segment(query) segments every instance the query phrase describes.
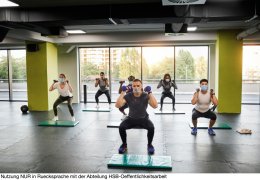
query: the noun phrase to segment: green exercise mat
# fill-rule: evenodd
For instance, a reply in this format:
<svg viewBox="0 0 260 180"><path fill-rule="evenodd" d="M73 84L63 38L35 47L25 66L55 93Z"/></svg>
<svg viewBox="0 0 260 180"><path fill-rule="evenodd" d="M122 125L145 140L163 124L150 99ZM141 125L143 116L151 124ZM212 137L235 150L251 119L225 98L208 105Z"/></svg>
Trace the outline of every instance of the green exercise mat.
<svg viewBox="0 0 260 180"><path fill-rule="evenodd" d="M120 125L122 121L115 121L113 122L109 122L107 126L107 128L119 128ZM142 128L137 126L133 128L131 129L144 129Z"/></svg>
<svg viewBox="0 0 260 180"><path fill-rule="evenodd" d="M147 155L141 155L121 154L114 154L111 158L107 165L109 167L131 168L135 168L154 169L159 169L170 170L172 169L172 165L171 156L159 156L151 155L153 156Z"/></svg>
<svg viewBox="0 0 260 180"><path fill-rule="evenodd" d="M185 112L179 111L165 110L161 110L163 111L156 110L158 111L154 111L154 114L185 114Z"/></svg>
<svg viewBox="0 0 260 180"><path fill-rule="evenodd" d="M216 122L212 128L215 129L232 129L228 124L224 123L218 123ZM197 125L197 129L208 129L209 123L198 123ZM191 123L190 121L189 125L192 129L194 127L192 121Z"/></svg>
<svg viewBox="0 0 260 180"><path fill-rule="evenodd" d="M49 126L64 127L72 127L76 126L79 122L80 121L63 120L59 120L55 121L51 120L47 120L39 122L39 124L37 125L42 126Z"/></svg>
<svg viewBox="0 0 260 180"><path fill-rule="evenodd" d="M84 109L81 111L86 112L109 112L113 109L99 108L86 108L88 109Z"/></svg>

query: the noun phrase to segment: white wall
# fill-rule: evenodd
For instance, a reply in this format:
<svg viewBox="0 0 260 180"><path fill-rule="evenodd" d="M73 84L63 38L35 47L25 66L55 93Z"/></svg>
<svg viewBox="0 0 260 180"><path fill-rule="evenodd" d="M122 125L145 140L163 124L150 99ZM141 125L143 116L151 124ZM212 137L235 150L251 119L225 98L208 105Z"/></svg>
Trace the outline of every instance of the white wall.
<svg viewBox="0 0 260 180"><path fill-rule="evenodd" d="M74 48L70 51L68 53L68 49L69 51L71 47L70 45L59 45L57 46L58 50L58 72L60 73L64 73L71 84L73 89L73 103L78 103L80 102L79 97L79 72L78 68L77 51L77 47L76 49L74 45Z"/></svg>

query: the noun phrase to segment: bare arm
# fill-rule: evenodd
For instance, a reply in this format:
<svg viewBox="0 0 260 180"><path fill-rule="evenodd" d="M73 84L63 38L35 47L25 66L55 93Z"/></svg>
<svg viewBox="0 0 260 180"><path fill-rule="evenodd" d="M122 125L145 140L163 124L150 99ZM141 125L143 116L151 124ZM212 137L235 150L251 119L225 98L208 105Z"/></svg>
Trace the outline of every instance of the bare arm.
<svg viewBox="0 0 260 180"><path fill-rule="evenodd" d="M125 101L124 97L126 93L127 92L122 91L116 102L115 107L119 108L123 106L126 102L126 99Z"/></svg>
<svg viewBox="0 0 260 180"><path fill-rule="evenodd" d="M95 87L97 87L99 83L99 78L96 78Z"/></svg>
<svg viewBox="0 0 260 180"><path fill-rule="evenodd" d="M109 87L109 83L107 78L106 80L105 83L106 81L106 86Z"/></svg>
<svg viewBox="0 0 260 180"><path fill-rule="evenodd" d="M212 88L210 91L211 101L215 107L216 106L218 105L218 101Z"/></svg>
<svg viewBox="0 0 260 180"><path fill-rule="evenodd" d="M49 91L53 91L54 89L53 85L57 82L54 81L51 86L50 85Z"/></svg>
<svg viewBox="0 0 260 180"><path fill-rule="evenodd" d="M155 109L156 107L157 109L158 105L156 98L152 95L154 94L150 93L148 94L149 100L148 102L151 107Z"/></svg>
<svg viewBox="0 0 260 180"><path fill-rule="evenodd" d="M67 82L69 89L70 92L72 93L73 90L68 80L65 82Z"/></svg>
<svg viewBox="0 0 260 180"><path fill-rule="evenodd" d="M199 90L197 88L197 92L195 92L191 101L192 105L195 105L198 101Z"/></svg>

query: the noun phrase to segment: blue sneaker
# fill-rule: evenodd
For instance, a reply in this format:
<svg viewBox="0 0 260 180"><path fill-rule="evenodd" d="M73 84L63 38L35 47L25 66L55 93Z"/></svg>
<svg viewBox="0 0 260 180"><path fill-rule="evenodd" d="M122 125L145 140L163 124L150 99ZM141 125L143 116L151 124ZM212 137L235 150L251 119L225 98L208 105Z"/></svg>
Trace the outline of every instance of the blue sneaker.
<svg viewBox="0 0 260 180"><path fill-rule="evenodd" d="M215 136L216 135L212 128L208 128L208 134L212 136Z"/></svg>
<svg viewBox="0 0 260 180"><path fill-rule="evenodd" d="M197 128L192 128L191 134L194 135L198 134L197 133Z"/></svg>
<svg viewBox="0 0 260 180"><path fill-rule="evenodd" d="M126 152L127 150L127 145L126 144L122 144L118 150L119 154L122 154Z"/></svg>
<svg viewBox="0 0 260 180"><path fill-rule="evenodd" d="M154 149L153 145L149 145L147 146L148 154L154 154L155 149Z"/></svg>

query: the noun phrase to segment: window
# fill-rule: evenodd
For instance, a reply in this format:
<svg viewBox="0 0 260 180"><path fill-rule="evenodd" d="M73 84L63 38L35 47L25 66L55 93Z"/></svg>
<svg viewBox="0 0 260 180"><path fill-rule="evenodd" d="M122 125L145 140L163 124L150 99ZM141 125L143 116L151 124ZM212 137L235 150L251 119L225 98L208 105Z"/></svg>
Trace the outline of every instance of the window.
<svg viewBox="0 0 260 180"><path fill-rule="evenodd" d="M109 48L81 48L79 49L80 53L80 74L81 86L80 84L81 92L81 100L82 102L84 98L83 93L83 85L87 85L87 101L90 102L95 102L95 95L99 87L95 87L95 79L99 77L100 72L104 72L106 77L109 78L109 57L108 59L109 52ZM99 97L100 102L107 102L106 96L104 95L103 97L103 95ZM86 57L88 58L83 58Z"/></svg>
<svg viewBox="0 0 260 180"><path fill-rule="evenodd" d="M199 87L199 81L203 78L209 79L208 78L208 56L209 52L208 50L208 46L177 46L175 49L175 56L176 66L175 73L176 83L178 87L178 89L176 92L176 101L186 103L191 101L192 95L195 91L196 88Z"/></svg>
<svg viewBox="0 0 260 180"><path fill-rule="evenodd" d="M111 71L111 83L112 97L112 101L116 101L119 95L118 93L120 85L119 82L120 81L124 80L126 85L127 83L128 85L128 77L131 75L135 76L135 78L137 78L141 79L141 48L139 47L127 47L123 48L111 48L110 51Z"/></svg>
<svg viewBox="0 0 260 180"><path fill-rule="evenodd" d="M153 88L152 89L153 93L158 101L160 100L161 96L162 88L158 89L157 90L157 86L160 80L164 78L164 74L169 73L171 77L172 80L174 80L174 47L143 47L142 50L143 59L142 57L143 76L143 80L144 86L149 85ZM169 102L172 100L168 98L167 98L163 101L165 102Z"/></svg>
<svg viewBox="0 0 260 180"><path fill-rule="evenodd" d="M242 103L248 103L259 104L260 102L260 46L243 46L243 64L242 83Z"/></svg>
<svg viewBox="0 0 260 180"><path fill-rule="evenodd" d="M0 50L0 100L9 100L9 91L8 74L8 67L7 54L7 50Z"/></svg>
<svg viewBox="0 0 260 180"><path fill-rule="evenodd" d="M27 88L26 67L26 51L22 49L20 50L0 50L0 100L27 100Z"/></svg>

